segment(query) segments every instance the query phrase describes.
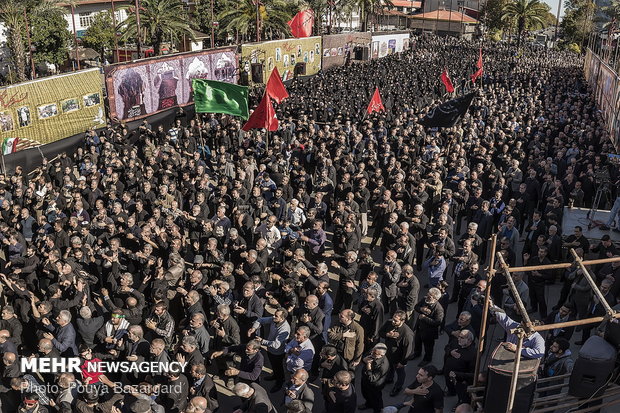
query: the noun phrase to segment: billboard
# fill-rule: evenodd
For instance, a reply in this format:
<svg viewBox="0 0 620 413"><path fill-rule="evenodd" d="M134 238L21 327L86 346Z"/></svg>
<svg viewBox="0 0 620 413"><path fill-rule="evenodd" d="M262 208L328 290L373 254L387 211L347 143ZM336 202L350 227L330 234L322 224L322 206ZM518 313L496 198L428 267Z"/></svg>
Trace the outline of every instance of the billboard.
<svg viewBox="0 0 620 413"><path fill-rule="evenodd" d="M295 66L299 63L306 63L305 75L312 75L318 73L321 68L322 48L322 41L320 36L288 39L246 44L242 45L241 62L241 69L250 75L251 71L251 64L262 64L263 76L263 81L266 82L273 68L277 67L283 81L293 79Z"/></svg>
<svg viewBox="0 0 620 413"><path fill-rule="evenodd" d="M0 88L0 137L27 139L43 144L49 143L83 132L92 127L101 127L105 125L105 114L103 106L102 85L102 79L99 69L89 69L82 71L39 79L23 83Z"/></svg>
<svg viewBox="0 0 620 413"><path fill-rule="evenodd" d="M615 103L614 99L616 94L616 82L617 78L616 74L609 66L602 62L600 65L596 95L596 100L598 107L602 112L607 125L611 126Z"/></svg>
<svg viewBox="0 0 620 413"><path fill-rule="evenodd" d="M350 54L350 60L355 59L354 53L354 49L359 46L364 47L368 47L371 42L371 34L362 32L359 33L354 32L348 33L323 36L323 41L322 46L323 50L322 59L322 69L325 70L331 67L344 65L348 54Z"/></svg>
<svg viewBox="0 0 620 413"><path fill-rule="evenodd" d="M234 48L223 48L208 51L194 52L172 55L138 61L125 64L110 65L105 68L105 81L109 102L110 116L114 121L132 120L141 118L173 107L189 105L193 102L191 83L192 79L199 78L221 81L231 83L237 83L237 71L238 63Z"/></svg>
<svg viewBox="0 0 620 413"><path fill-rule="evenodd" d="M410 37L409 32L392 32L388 33L378 33L372 35L371 58L381 58L391 54L398 53L409 49L409 45Z"/></svg>

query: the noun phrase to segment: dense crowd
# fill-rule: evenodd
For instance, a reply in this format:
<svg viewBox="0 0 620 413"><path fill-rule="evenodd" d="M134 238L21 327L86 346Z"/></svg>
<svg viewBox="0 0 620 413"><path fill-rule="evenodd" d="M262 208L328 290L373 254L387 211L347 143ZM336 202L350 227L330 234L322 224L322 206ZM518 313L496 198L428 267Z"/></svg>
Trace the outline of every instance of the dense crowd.
<svg viewBox="0 0 620 413"><path fill-rule="evenodd" d="M265 131L242 132L240 120L227 116L177 114L174 124L153 128L146 121L132 133L122 125L87 134L83 148L46 162L31 176L19 170L0 178L0 238L3 243L0 335L2 412L124 412L349 413L359 410L437 413L453 407L458 413L472 412L469 403L482 316L490 236L498 232L498 249L509 264L535 265L569 261L565 249L573 247L583 256L610 257L619 255L612 239L620 227L614 216L620 211L619 167L605 156L614 153L583 77L580 56L561 51L525 47L519 52L508 45L485 45L482 87L471 85L479 45L459 39L431 37L413 38L411 50L377 60L336 68L307 79L297 79L287 86L291 97L277 107L280 129L266 137ZM550 323L605 314L580 269L574 265L567 270L513 273L515 285L533 317ZM571 371L571 327L527 338L522 356L541 359L541 376L560 375ZM416 123L431 106L446 98L438 77L447 66L459 94L478 89L470 110L453 128L433 130ZM589 208L598 188L609 189L600 204L614 206L603 240L587 240L580 227L563 228L564 206ZM500 272L490 287L494 322L508 330L503 347L515 352L516 337L508 331L522 318ZM80 372L23 372L21 359L79 357ZM88 368L101 361L182 363L185 369L114 372ZM611 306L620 293L620 263L595 266L594 273ZM387 111L367 116L364 110L376 85L381 91ZM559 301L549 303L548 284L563 283ZM383 400L389 395L403 401L390 407ZM583 328L580 344L597 330ZM435 346L441 333L448 337L446 347ZM456 396L454 406L443 406L447 396Z"/></svg>

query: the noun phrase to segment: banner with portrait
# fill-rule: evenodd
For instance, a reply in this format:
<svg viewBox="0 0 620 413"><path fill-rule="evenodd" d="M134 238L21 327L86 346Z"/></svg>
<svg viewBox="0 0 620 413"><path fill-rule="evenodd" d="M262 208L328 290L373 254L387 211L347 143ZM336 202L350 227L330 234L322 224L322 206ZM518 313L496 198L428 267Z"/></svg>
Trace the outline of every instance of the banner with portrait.
<svg viewBox="0 0 620 413"><path fill-rule="evenodd" d="M299 67L305 65L305 71L301 70L301 75L312 75L318 73L321 68L322 54L322 40L320 36L315 36L304 38L295 38L254 43L242 44L240 69L248 74L248 78L251 83L251 76L252 64L258 64L262 65L263 82L266 82L274 67L277 67L283 81L292 79L295 73L295 66Z"/></svg>
<svg viewBox="0 0 620 413"><path fill-rule="evenodd" d="M347 59L352 60L357 59L355 53L358 48L369 48L371 41L371 33L367 32L353 32L347 33L323 36L322 53L322 69L325 70L331 67L344 65Z"/></svg>
<svg viewBox="0 0 620 413"><path fill-rule="evenodd" d="M409 49L410 36L409 32L399 32L379 33L377 32L372 34L372 58L381 58L392 54L401 52Z"/></svg>
<svg viewBox="0 0 620 413"><path fill-rule="evenodd" d="M102 90L102 79L99 69L89 69L81 71L44 78L0 88L0 136L3 140L7 138L16 138L33 141L40 144L50 143L85 131L89 129L105 126L105 114L103 106Z"/></svg>
<svg viewBox="0 0 620 413"><path fill-rule="evenodd" d="M206 51L185 53L140 60L135 62L110 65L105 68L105 81L111 118L116 121L133 120L157 113L174 107L183 106L193 103L193 97L191 85L192 79L198 78L221 81L231 83L237 83L237 73L238 63L234 48L230 47Z"/></svg>

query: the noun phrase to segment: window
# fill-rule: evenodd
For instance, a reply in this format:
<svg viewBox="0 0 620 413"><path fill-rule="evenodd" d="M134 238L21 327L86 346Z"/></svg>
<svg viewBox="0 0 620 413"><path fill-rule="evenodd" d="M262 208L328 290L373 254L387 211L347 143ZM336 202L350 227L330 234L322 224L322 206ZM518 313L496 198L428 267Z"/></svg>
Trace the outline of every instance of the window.
<svg viewBox="0 0 620 413"><path fill-rule="evenodd" d="M86 29L90 26L94 18L94 13L90 12L88 13L80 13L79 16L79 24L81 28Z"/></svg>

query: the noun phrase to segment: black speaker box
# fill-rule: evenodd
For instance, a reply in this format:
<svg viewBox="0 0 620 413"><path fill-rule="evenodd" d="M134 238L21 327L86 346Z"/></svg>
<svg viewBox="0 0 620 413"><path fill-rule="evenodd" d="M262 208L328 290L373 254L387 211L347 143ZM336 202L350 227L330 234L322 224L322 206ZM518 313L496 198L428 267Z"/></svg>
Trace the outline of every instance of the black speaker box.
<svg viewBox="0 0 620 413"><path fill-rule="evenodd" d="M251 74L252 82L255 83L263 83L263 64L258 63L255 63L251 64Z"/></svg>
<svg viewBox="0 0 620 413"><path fill-rule="evenodd" d="M304 76L306 73L306 63L304 62L300 62L295 65L294 71L294 75L297 76Z"/></svg>
<svg viewBox="0 0 620 413"><path fill-rule="evenodd" d="M515 354L507 350L500 344L494 352L489 365L488 378L485 400L485 413L505 413L507 407L510 390L511 380L514 368ZM517 382L517 388L514 401L513 412L528 412L533 401L537 380L537 372L539 364L539 359L527 359L522 357Z"/></svg>
<svg viewBox="0 0 620 413"><path fill-rule="evenodd" d="M247 72L245 71L240 71L240 76L239 81L240 85L244 86L248 86L249 84L249 77Z"/></svg>
<svg viewBox="0 0 620 413"><path fill-rule="evenodd" d="M591 336L583 345L575 362L569 381L569 388L568 393L573 396L581 398L588 398L595 394L598 390L604 390L607 386L607 382L615 367L616 353L615 347L599 336Z"/></svg>

